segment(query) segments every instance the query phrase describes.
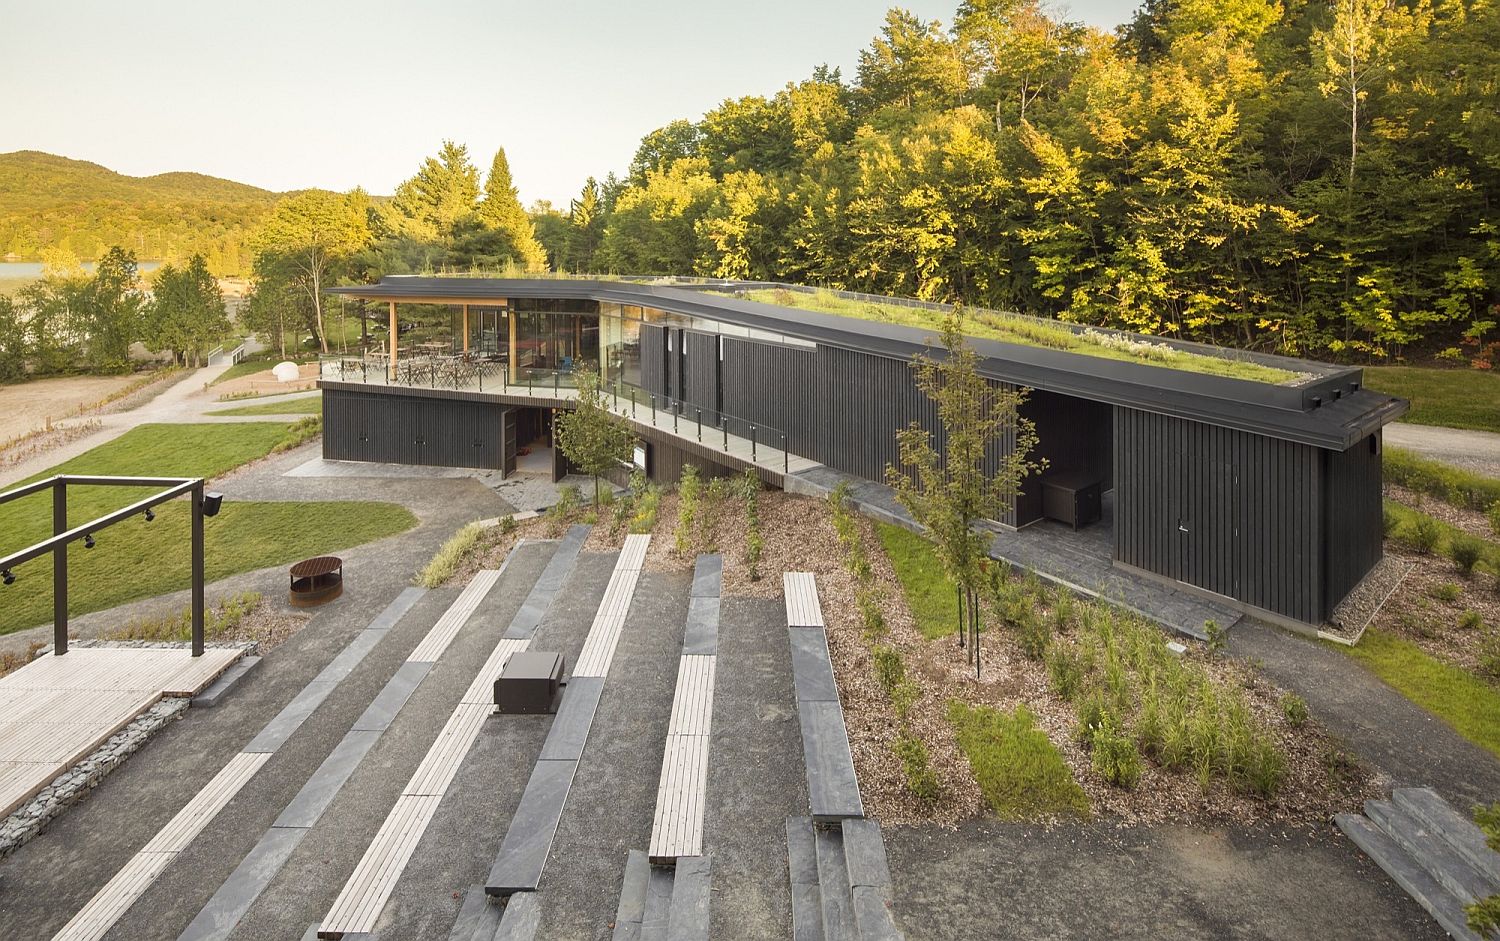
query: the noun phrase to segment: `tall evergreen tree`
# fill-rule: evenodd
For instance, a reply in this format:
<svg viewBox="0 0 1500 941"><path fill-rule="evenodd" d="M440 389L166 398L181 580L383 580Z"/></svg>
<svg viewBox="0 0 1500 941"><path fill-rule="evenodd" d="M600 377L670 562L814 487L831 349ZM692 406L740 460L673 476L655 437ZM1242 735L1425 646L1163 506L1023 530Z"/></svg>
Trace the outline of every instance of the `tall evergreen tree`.
<svg viewBox="0 0 1500 941"><path fill-rule="evenodd" d="M504 149L497 150L484 187L484 194L478 208L478 216L486 226L504 237L517 263L529 272L543 270L546 265L546 256L530 218L520 204Z"/></svg>

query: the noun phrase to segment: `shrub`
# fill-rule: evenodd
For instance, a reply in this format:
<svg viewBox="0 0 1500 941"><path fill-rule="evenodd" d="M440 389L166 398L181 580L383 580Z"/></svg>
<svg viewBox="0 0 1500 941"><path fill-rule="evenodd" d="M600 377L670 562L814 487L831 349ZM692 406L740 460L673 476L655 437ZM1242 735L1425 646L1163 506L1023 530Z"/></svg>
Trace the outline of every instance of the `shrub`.
<svg viewBox="0 0 1500 941"><path fill-rule="evenodd" d="M1070 644L1054 644L1046 656L1048 672L1054 692L1065 701L1072 701L1078 693L1083 679L1083 669L1080 655L1074 651Z"/></svg>
<svg viewBox="0 0 1500 941"><path fill-rule="evenodd" d="M1142 772L1142 763L1140 753L1134 741L1121 730L1113 714L1107 710L1102 710L1096 723L1085 732L1091 753L1091 767L1112 785L1128 789L1133 788L1138 782Z"/></svg>
<svg viewBox="0 0 1500 941"><path fill-rule="evenodd" d="M1462 594L1462 586L1455 583L1441 583L1429 589L1430 596L1437 600L1449 603L1457 602Z"/></svg>
<svg viewBox="0 0 1500 941"><path fill-rule="evenodd" d="M1472 536L1464 534L1456 535L1448 541L1448 553L1450 557L1465 575L1471 574L1477 562L1482 558L1484 550L1483 542Z"/></svg>
<svg viewBox="0 0 1500 941"><path fill-rule="evenodd" d="M1479 672L1492 678L1500 679L1500 632L1491 631L1481 642L1477 651L1477 664Z"/></svg>
<svg viewBox="0 0 1500 941"><path fill-rule="evenodd" d="M1254 741L1249 752L1247 767L1244 776L1245 787L1253 794L1262 798L1270 798L1278 791L1286 776L1287 762L1282 750L1269 737L1261 736Z"/></svg>
<svg viewBox="0 0 1500 941"><path fill-rule="evenodd" d="M1388 505L1382 507L1383 535L1388 538L1392 536L1396 531L1399 523L1399 518Z"/></svg>
<svg viewBox="0 0 1500 941"><path fill-rule="evenodd" d="M1297 728L1304 726L1309 718L1309 710L1306 701L1298 695L1288 692L1281 697L1280 704L1282 713L1290 725Z"/></svg>
<svg viewBox="0 0 1500 941"><path fill-rule="evenodd" d="M686 556L692 547L700 505L702 490L702 484L696 466L689 464L684 467L678 487L679 502L677 523L674 533L674 550L678 556Z"/></svg>
<svg viewBox="0 0 1500 941"><path fill-rule="evenodd" d="M1204 622L1204 629L1207 647L1210 656L1217 656L1223 652L1227 643L1227 631L1213 619Z"/></svg>
<svg viewBox="0 0 1500 941"><path fill-rule="evenodd" d="M507 515L499 518L497 525L499 532L503 535L509 535L515 532L518 524L513 515Z"/></svg>
<svg viewBox="0 0 1500 941"><path fill-rule="evenodd" d="M1424 514L1414 514L1405 529L1405 538L1409 545L1416 551L1423 554L1431 554L1437 546L1441 536L1441 528L1436 520Z"/></svg>
<svg viewBox="0 0 1500 941"><path fill-rule="evenodd" d="M893 744L893 749L901 761L908 789L915 797L927 801L936 800L941 794L941 784L936 774L931 767L927 748L921 740L907 730L903 730L896 738Z"/></svg>
<svg viewBox="0 0 1500 941"><path fill-rule="evenodd" d="M1473 630L1482 627L1484 623L1482 616L1479 612L1472 610L1466 610L1460 614L1458 621L1458 627L1465 630Z"/></svg>
<svg viewBox="0 0 1500 941"><path fill-rule="evenodd" d="M872 640L884 636L887 630L878 589L872 586L863 586L857 591L856 600L863 623L866 638Z"/></svg>
<svg viewBox="0 0 1500 941"><path fill-rule="evenodd" d="M1026 608L1018 624L1018 641L1024 656L1034 661L1043 661L1051 640L1051 633L1048 623L1040 617L1034 609Z"/></svg>
<svg viewBox="0 0 1500 941"><path fill-rule="evenodd" d="M1054 631L1060 634L1065 633L1071 625L1075 614L1076 604L1074 595L1066 588L1060 586L1055 589L1051 611L1052 624Z"/></svg>
<svg viewBox="0 0 1500 941"><path fill-rule="evenodd" d="M1500 537L1500 500L1498 500L1490 506L1487 514L1490 527L1493 533Z"/></svg>
<svg viewBox="0 0 1500 941"><path fill-rule="evenodd" d="M630 532L634 534L645 534L650 533L655 529L661 498L661 490L654 485L649 485L637 493L635 511L629 526Z"/></svg>
<svg viewBox="0 0 1500 941"><path fill-rule="evenodd" d="M898 651L888 645L878 645L872 649L872 656L876 678L888 693L893 693L897 687L905 678L904 663Z"/></svg>

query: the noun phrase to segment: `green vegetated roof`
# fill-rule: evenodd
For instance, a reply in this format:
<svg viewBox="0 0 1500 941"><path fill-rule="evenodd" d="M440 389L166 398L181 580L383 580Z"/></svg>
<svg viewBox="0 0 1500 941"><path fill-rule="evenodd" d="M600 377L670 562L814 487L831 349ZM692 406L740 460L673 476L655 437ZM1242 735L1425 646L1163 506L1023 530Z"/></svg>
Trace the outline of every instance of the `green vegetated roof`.
<svg viewBox="0 0 1500 941"><path fill-rule="evenodd" d="M988 310L969 310L965 313L965 333L975 337L1225 377L1275 384L1300 384L1314 375L1248 360L1202 354L1181 350L1149 338L1090 329L1076 330L1060 323L1050 323L1042 319ZM934 328L943 314L939 310L847 298L826 290L810 292L771 288L719 292L757 302L917 328Z"/></svg>

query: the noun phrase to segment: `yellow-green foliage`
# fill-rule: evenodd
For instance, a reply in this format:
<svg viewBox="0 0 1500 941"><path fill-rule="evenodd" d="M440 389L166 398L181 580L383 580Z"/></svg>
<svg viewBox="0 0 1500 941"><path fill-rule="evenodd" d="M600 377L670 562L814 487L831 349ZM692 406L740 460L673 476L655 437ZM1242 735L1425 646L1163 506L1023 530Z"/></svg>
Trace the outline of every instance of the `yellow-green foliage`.
<svg viewBox="0 0 1500 941"><path fill-rule="evenodd" d="M123 627L105 634L106 639L115 640L172 641L185 642L191 639L191 608L185 608L175 615L150 618L140 618L133 620ZM263 605L263 596L257 592L244 592L229 598L205 611L205 639L212 640L231 633L245 618Z"/></svg>
<svg viewBox="0 0 1500 941"><path fill-rule="evenodd" d="M452 577L459 563L476 545L485 528L476 522L466 525L448 539L418 575L416 579L416 584L429 589L440 587Z"/></svg>

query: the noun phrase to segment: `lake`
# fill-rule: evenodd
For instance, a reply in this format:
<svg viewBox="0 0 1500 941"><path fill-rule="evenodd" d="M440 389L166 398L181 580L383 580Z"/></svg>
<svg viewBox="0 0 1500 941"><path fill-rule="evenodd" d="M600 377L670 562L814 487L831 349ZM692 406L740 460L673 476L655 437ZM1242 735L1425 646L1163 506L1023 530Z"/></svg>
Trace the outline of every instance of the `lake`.
<svg viewBox="0 0 1500 941"><path fill-rule="evenodd" d="M44 265L40 262L20 262L0 261L0 279L13 278L38 278L42 275ZM140 271L145 272L152 271L161 266L162 262L158 261L142 261L138 263ZM87 271L93 271L94 262L83 262L82 266Z"/></svg>

